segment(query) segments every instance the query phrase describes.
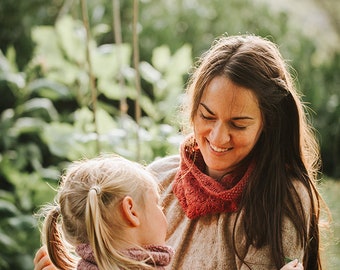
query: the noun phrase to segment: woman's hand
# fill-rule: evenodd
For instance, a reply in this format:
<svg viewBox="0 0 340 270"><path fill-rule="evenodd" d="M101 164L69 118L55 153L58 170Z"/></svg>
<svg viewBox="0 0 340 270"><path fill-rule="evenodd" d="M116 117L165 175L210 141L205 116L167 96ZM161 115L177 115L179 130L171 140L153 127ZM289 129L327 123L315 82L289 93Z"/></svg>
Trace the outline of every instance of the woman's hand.
<svg viewBox="0 0 340 270"><path fill-rule="evenodd" d="M304 269L302 264L300 263L299 263L298 259L296 259L292 261L283 266L280 270L302 270Z"/></svg>
<svg viewBox="0 0 340 270"><path fill-rule="evenodd" d="M57 270L57 269L52 263L48 255L46 248L46 246L42 246L36 253L34 260L34 270Z"/></svg>

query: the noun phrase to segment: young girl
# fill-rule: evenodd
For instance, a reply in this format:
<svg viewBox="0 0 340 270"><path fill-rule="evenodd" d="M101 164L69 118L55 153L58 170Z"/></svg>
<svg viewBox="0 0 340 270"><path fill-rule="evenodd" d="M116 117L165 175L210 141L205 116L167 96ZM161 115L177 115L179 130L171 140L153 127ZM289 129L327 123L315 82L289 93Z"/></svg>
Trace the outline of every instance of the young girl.
<svg viewBox="0 0 340 270"><path fill-rule="evenodd" d="M171 248L165 245L165 241L167 226L166 218L158 202L159 198L157 185L153 177L140 165L117 156L102 156L92 159L74 162L62 177L62 181L54 205L43 207L43 214L45 218L43 226L43 240L47 248L49 257L54 265L59 269L131 269L161 269L170 263L173 252ZM75 256L74 252L79 256Z"/></svg>

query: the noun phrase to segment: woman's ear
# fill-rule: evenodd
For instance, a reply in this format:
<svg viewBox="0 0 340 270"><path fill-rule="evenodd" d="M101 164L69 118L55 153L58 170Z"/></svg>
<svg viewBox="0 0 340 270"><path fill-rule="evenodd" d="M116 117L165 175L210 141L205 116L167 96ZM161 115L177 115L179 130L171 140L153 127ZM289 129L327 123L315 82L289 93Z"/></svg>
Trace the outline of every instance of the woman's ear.
<svg viewBox="0 0 340 270"><path fill-rule="evenodd" d="M137 206L133 199L129 196L125 196L122 202L122 208L123 216L127 222L129 224L134 227L138 227L140 224L140 220L139 215L137 210Z"/></svg>

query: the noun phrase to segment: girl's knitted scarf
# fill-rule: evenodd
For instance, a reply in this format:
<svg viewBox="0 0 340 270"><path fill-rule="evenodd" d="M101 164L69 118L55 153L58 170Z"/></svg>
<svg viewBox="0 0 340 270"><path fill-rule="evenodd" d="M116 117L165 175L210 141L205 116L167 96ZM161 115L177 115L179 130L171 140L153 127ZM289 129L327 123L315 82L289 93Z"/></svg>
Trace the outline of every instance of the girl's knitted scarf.
<svg viewBox="0 0 340 270"><path fill-rule="evenodd" d="M165 266L169 265L170 262L174 253L173 249L171 247L167 246L147 245L149 246L143 246L144 250L136 248L132 248L122 251L123 254L132 259L139 261L146 260L146 264L148 264L155 267L155 268L160 270L165 269ZM81 258L77 266L77 270L97 270L99 269L96 263L94 256L93 250L89 244L81 244L76 247L76 252Z"/></svg>
<svg viewBox="0 0 340 270"><path fill-rule="evenodd" d="M249 176L253 169L253 165L248 166L245 170L234 172L227 174L218 181L205 174L206 165L194 139L192 135L191 135L182 143L180 151L181 157L180 168L176 175L174 180L173 191L186 215L191 219L210 214L233 212L237 211L243 191L247 184Z"/></svg>

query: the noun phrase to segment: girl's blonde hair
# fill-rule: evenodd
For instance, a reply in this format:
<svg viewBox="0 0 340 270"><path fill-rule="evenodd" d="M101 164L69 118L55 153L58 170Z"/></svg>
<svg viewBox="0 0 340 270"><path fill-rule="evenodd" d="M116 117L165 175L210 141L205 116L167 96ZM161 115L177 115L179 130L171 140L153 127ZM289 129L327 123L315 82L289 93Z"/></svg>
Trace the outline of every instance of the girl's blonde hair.
<svg viewBox="0 0 340 270"><path fill-rule="evenodd" d="M49 255L54 265L60 269L75 269L78 259L74 254L74 247L85 242L91 246L99 269L129 269L134 268L153 269L143 262L133 260L122 255L116 248L120 243L126 243L126 239L122 239L121 232L124 225L122 217L118 209L120 203L125 196L130 195L137 204L143 204L144 195L152 189L158 192L157 183L151 174L146 171L142 165L115 155L103 155L96 158L78 161L71 164L61 179L61 183L54 204L43 208L42 214L45 218L43 225L43 242L47 246Z"/></svg>

